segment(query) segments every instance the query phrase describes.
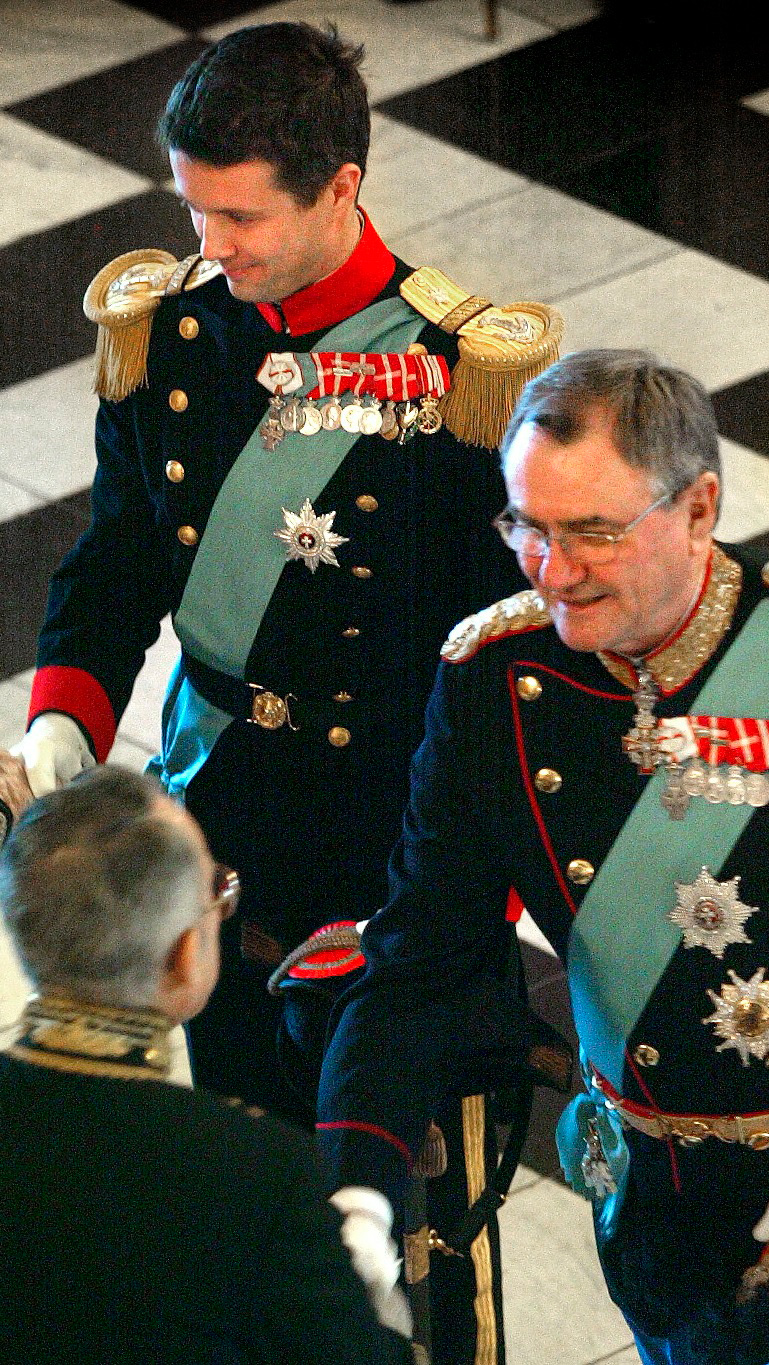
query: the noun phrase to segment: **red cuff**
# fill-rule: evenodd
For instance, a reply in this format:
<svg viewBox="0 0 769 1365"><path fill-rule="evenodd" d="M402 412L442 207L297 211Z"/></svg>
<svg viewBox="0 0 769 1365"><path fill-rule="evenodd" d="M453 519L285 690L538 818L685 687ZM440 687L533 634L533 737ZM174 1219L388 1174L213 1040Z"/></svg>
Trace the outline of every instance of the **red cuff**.
<svg viewBox="0 0 769 1365"><path fill-rule="evenodd" d="M92 741L96 758L99 763L105 762L114 742L117 728L113 708L101 684L89 673L79 668L57 665L41 666L33 680L28 720L28 725L39 715L47 711L57 711L70 716L80 724Z"/></svg>

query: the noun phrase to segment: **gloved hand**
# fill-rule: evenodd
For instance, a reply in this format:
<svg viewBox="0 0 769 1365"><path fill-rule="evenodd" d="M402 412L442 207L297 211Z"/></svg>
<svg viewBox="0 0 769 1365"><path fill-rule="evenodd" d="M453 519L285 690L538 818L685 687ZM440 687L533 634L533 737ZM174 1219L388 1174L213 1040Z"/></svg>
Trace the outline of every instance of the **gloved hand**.
<svg viewBox="0 0 769 1365"><path fill-rule="evenodd" d="M0 749L0 846L9 832L13 822L31 802L33 797L22 762L7 751Z"/></svg>
<svg viewBox="0 0 769 1365"><path fill-rule="evenodd" d="M397 1283L401 1263L397 1256L397 1247L390 1234L393 1221L392 1207L386 1197L372 1188L347 1186L330 1195L330 1201L344 1217L341 1232L342 1242L349 1251L354 1268L367 1287L370 1299L380 1323L408 1337L412 1334L411 1314L406 1296Z"/></svg>
<svg viewBox="0 0 769 1365"><path fill-rule="evenodd" d="M38 798L68 783L82 771L95 765L95 761L81 730L72 718L57 712L44 712L34 720L23 740L11 749L11 753L21 758L27 771L27 777L34 796Z"/></svg>

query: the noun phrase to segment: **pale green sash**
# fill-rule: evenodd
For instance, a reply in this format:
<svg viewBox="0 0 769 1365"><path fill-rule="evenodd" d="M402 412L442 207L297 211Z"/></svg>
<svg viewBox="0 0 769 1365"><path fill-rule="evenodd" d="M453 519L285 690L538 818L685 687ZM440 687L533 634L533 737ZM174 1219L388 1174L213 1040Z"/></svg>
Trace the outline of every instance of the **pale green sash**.
<svg viewBox="0 0 769 1365"><path fill-rule="evenodd" d="M211 667L242 679L254 638L287 559L284 544L273 533L283 527L282 507L297 514L305 498L314 503L361 434L338 429L309 438L289 433L272 453L266 450L255 430L219 490L173 623L184 650ZM317 343L316 350L359 352L403 352L418 336L426 323L403 299L397 297L376 303L333 328ZM300 356L305 382L296 394L301 397L318 381ZM345 535L344 523L333 529ZM339 572L329 565L320 572Z"/></svg>
<svg viewBox="0 0 769 1365"><path fill-rule="evenodd" d="M575 1022L580 1041L590 1061L621 1093L625 1043L682 938L680 928L667 919L666 911L674 908L674 882L693 882L704 864L716 876L755 811L751 806L712 805L700 797L692 801L683 821L672 821L659 802L666 776L658 770L636 803L590 887L571 926L567 968ZM691 714L769 716L769 601L761 601L690 708Z"/></svg>

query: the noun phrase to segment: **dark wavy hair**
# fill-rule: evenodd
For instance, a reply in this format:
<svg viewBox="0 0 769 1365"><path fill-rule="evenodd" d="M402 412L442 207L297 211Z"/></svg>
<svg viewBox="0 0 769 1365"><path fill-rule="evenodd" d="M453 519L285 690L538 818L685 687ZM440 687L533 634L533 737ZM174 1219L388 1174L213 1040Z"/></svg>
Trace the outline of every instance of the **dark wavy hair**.
<svg viewBox="0 0 769 1365"><path fill-rule="evenodd" d="M272 164L277 185L305 205L313 204L341 165L352 161L365 173L370 134L370 117L366 87L359 70L364 48L343 42L333 24L325 32L304 23L278 23L242 28L202 52L173 89L156 131L158 143L166 151L173 149L218 168L257 159Z"/></svg>

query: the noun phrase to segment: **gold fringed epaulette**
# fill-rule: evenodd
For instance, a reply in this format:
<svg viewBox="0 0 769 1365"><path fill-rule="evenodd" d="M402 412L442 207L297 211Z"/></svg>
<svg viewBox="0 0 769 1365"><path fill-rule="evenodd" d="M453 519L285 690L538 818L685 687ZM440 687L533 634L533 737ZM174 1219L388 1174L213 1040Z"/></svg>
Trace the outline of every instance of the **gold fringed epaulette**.
<svg viewBox="0 0 769 1365"><path fill-rule="evenodd" d="M196 254L179 261L168 251L146 248L125 253L114 259L99 271L86 290L83 305L86 316L98 325L95 365L94 389L102 397L120 401L146 382L148 352L153 316L163 297L196 287L221 272L220 264L205 262Z"/></svg>
<svg viewBox="0 0 769 1365"><path fill-rule="evenodd" d="M459 440L493 449L499 446L513 410L526 383L557 359L564 326L562 315L555 309L541 303L523 302L497 307L481 296L469 295L439 270L422 266L400 284L400 293L418 312L447 331L458 335L459 358L452 373L451 388L441 401L439 409L448 428Z"/></svg>
<svg viewBox="0 0 769 1365"><path fill-rule="evenodd" d="M537 627L550 625L551 617L539 595L531 589L526 589L464 619L453 628L441 650L441 656L445 661L453 663L466 662L475 655L482 646L495 640Z"/></svg>

